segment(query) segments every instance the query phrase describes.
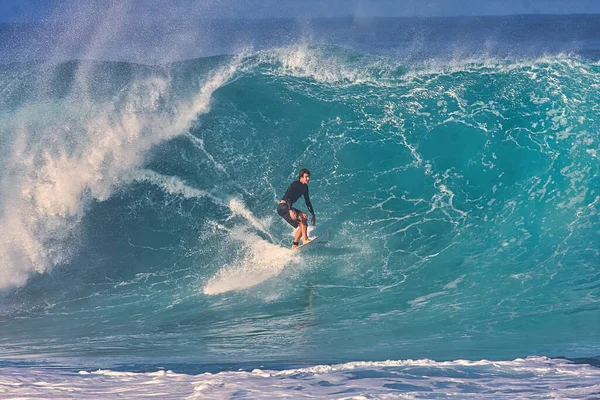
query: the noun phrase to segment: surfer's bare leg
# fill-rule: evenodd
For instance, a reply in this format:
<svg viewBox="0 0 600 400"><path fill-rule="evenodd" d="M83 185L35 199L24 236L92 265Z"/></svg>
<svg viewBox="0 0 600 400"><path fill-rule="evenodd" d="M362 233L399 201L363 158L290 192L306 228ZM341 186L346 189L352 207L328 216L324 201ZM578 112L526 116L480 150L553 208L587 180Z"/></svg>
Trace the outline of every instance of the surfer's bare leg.
<svg viewBox="0 0 600 400"><path fill-rule="evenodd" d="M296 230L295 236L294 239L292 246L292 249L296 249L298 246L297 242L298 243L302 235L302 229L300 225Z"/></svg>
<svg viewBox="0 0 600 400"><path fill-rule="evenodd" d="M300 225L300 229L302 233L302 237L303 243L304 244L308 243L311 240L308 238L307 231L307 225L308 227L307 220L307 215L304 213L302 213L299 221Z"/></svg>

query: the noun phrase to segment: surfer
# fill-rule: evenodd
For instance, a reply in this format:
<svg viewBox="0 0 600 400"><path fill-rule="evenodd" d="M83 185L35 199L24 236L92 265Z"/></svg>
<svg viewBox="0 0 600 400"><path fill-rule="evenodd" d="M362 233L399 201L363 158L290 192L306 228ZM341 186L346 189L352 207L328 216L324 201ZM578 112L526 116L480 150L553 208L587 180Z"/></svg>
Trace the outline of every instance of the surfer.
<svg viewBox="0 0 600 400"><path fill-rule="evenodd" d="M299 210L293 207L293 203L297 201L303 195L306 205L312 217L311 222L314 227L316 219L312 205L310 201L308 190L308 185L310 178L310 172L304 168L299 171L299 180L292 182L285 193L278 206L277 211L280 216L293 227L297 229L292 246L292 250L298 248L301 236L304 245L310 241L307 234L307 215Z"/></svg>

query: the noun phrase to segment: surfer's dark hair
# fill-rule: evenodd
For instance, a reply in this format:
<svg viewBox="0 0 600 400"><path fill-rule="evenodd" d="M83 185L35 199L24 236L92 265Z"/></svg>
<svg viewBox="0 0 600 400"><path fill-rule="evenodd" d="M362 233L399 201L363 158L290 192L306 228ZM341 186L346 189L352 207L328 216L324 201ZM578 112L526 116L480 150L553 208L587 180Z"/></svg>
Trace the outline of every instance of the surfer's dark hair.
<svg viewBox="0 0 600 400"><path fill-rule="evenodd" d="M307 174L310 176L311 174L309 170L305 168L304 168L299 171L299 179L303 177L306 173Z"/></svg>

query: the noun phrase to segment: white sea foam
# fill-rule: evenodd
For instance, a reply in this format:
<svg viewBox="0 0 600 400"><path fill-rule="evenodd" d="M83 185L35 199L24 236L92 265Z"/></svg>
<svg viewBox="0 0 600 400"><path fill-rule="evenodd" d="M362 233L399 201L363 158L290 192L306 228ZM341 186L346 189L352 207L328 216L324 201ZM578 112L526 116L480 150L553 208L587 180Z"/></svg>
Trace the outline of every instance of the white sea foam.
<svg viewBox="0 0 600 400"><path fill-rule="evenodd" d="M311 78L319 82L357 84L363 83L378 84L385 84L381 76L375 77L376 71L383 70L388 73L386 64L382 64L376 60L366 65L355 65L347 63L343 57L330 54L308 45L305 41L297 44L263 52L258 54L258 61L272 63L276 66L269 72L277 75L292 76L302 78Z"/></svg>
<svg viewBox="0 0 600 400"><path fill-rule="evenodd" d="M550 56L542 56L528 60L496 58L485 55L478 55L468 58L461 57L453 59L434 59L416 63L411 61L373 56L367 57L362 56L351 62L347 61L352 55L342 52L338 53L329 48L319 48L304 41L295 44L258 53L258 62L274 63L274 67L270 72L277 75L284 75L302 78L311 78L318 82L355 85L365 84L384 87L401 85L411 80L449 75L464 72L472 72L480 74L503 74L516 72L527 74L536 80L538 71L545 71L552 67L572 69L576 68L589 75L589 66L567 54L558 54ZM404 75L397 72L406 68Z"/></svg>
<svg viewBox="0 0 600 400"><path fill-rule="evenodd" d="M231 291L236 291L250 288L280 274L284 267L298 260L299 256L292 250L269 242L255 234L249 232L245 229L237 227L230 231L230 238L241 244L242 248L235 262L223 266L214 276L209 279L203 288L203 294L213 295Z"/></svg>
<svg viewBox="0 0 600 400"><path fill-rule="evenodd" d="M600 394L600 369L584 364L575 364L566 360L558 360L541 357L531 357L512 361L464 360L437 362L428 359L370 362L352 362L334 365L319 365L302 368L278 370L260 369L191 375L165 370L143 373L106 370L84 370L77 373L57 369L31 368L0 368L0 395L4 398L67 398L86 399L139 398L159 397L165 399L231 398L243 393L245 397L264 399L295 398L330 398L341 399L376 398L438 398L443 397L474 398L564 398L575 399L592 398Z"/></svg>

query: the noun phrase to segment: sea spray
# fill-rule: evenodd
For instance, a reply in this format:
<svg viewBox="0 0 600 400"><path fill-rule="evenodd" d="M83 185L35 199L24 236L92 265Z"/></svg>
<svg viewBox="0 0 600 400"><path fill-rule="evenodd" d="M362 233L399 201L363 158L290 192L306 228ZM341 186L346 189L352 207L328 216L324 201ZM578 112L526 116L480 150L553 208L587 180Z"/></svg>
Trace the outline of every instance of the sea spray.
<svg viewBox="0 0 600 400"><path fill-rule="evenodd" d="M43 273L55 265L67 263L76 248L75 231L91 201L105 201L131 172L142 165L147 152L156 144L185 133L197 116L208 111L212 93L227 81L235 71L235 63L214 71L202 81L197 94L183 100L171 96L169 77L157 76L134 78L111 100L95 103L87 85L75 85L71 94L72 100L58 100L57 108L25 104L11 125L14 130L8 133L13 139L10 155L4 161L7 171L3 175L2 189L3 215L0 225L7 234L2 237L0 256L6 271L0 277L0 288L23 285L32 271ZM82 80L84 72L78 72L76 79ZM65 113L57 114L61 108L67 109Z"/></svg>

